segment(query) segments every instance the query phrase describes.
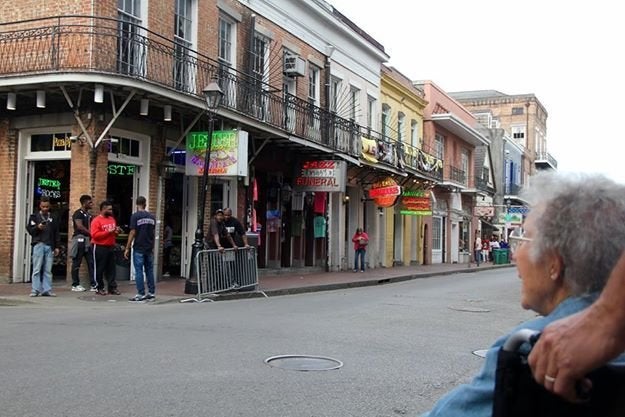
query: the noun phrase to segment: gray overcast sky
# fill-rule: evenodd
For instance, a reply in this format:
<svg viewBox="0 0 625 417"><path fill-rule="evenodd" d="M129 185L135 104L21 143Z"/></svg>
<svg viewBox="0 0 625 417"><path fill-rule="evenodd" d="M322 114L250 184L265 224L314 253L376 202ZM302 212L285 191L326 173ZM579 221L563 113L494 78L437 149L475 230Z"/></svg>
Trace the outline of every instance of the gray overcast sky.
<svg viewBox="0 0 625 417"><path fill-rule="evenodd" d="M548 150L558 161L560 171L599 172L625 184L624 138L621 122L625 117L622 103L625 98L625 25L623 21L625 6L621 2L604 0L559 2L547 0L510 1L506 0L386 0L379 2L371 0L328 0L333 6L381 43L390 57L390 64L412 79L430 79L448 92L468 90L493 89L508 94L534 93L546 108L549 114L547 125Z"/></svg>

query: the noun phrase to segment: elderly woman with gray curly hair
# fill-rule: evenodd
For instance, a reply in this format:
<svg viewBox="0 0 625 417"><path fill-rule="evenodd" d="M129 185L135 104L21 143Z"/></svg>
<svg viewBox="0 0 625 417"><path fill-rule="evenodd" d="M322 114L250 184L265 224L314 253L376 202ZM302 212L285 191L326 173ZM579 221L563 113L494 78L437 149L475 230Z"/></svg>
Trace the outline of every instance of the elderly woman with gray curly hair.
<svg viewBox="0 0 625 417"><path fill-rule="evenodd" d="M458 387L439 400L431 411L423 416L467 417L492 416L497 357L499 349L511 333L524 328L540 331L549 323L580 311L590 306L598 296L625 247L625 187L600 175L564 175L556 173L541 173L531 179L531 186L524 194L525 199L531 203L531 209L522 227L514 230L508 238L521 282L521 304L523 308L532 310L542 315L518 326L507 335L498 339L487 352L485 364L477 376L469 383ZM618 359L625 362L623 354Z"/></svg>

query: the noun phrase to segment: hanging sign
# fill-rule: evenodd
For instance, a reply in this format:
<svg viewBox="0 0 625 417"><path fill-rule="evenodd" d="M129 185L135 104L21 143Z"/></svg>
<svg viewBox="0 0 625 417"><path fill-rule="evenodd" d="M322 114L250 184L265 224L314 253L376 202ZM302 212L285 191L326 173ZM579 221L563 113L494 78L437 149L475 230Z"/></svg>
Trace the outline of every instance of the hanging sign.
<svg viewBox="0 0 625 417"><path fill-rule="evenodd" d="M392 207L396 202L398 197L401 193L401 188L392 177L388 177L373 184L369 192L369 197L374 200L375 204L381 207Z"/></svg>
<svg viewBox="0 0 625 417"><path fill-rule="evenodd" d="M493 217L495 212L494 206L488 206L484 205L486 206L475 206L473 211L473 215L477 217Z"/></svg>
<svg viewBox="0 0 625 417"><path fill-rule="evenodd" d="M432 215L432 208L430 196L430 191L420 190L404 190L401 195L401 208L400 213L404 215L423 216Z"/></svg>
<svg viewBox="0 0 625 417"><path fill-rule="evenodd" d="M498 218L498 223L503 224L510 224L519 225L523 223L523 215L520 213L499 213Z"/></svg>
<svg viewBox="0 0 625 417"><path fill-rule="evenodd" d="M299 191L328 192L344 192L346 184L346 162L335 160L310 160L301 162L298 167L293 185L294 190Z"/></svg>
<svg viewBox="0 0 625 417"><path fill-rule="evenodd" d="M247 158L248 154L248 132L240 130L230 130L226 131L214 131L212 135L212 140L210 154L209 170L208 175L215 176L248 176L248 170ZM189 176L203 176L204 168L205 156L208 144L208 132L189 132L186 138L186 154L185 173Z"/></svg>

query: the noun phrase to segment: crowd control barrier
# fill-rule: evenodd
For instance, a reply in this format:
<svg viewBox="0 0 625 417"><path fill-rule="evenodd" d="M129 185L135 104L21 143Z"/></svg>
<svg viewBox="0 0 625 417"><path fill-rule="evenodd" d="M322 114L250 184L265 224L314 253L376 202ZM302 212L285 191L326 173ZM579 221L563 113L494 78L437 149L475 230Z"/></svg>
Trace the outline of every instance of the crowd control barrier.
<svg viewBox="0 0 625 417"><path fill-rule="evenodd" d="M195 260L197 269L198 279L198 290L197 299L193 299L183 300L183 302L190 301L202 302L207 300L212 301L207 296L235 290L257 290L258 282L257 255L256 247L249 248L227 249L221 252L218 250L205 250L199 251Z"/></svg>

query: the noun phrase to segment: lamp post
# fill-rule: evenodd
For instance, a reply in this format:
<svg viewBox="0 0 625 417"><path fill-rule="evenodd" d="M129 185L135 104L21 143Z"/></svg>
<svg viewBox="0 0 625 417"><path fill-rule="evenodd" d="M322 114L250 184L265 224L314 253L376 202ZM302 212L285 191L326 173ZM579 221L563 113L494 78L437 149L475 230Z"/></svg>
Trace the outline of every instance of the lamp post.
<svg viewBox="0 0 625 417"><path fill-rule="evenodd" d="M204 225L206 197L210 190L210 184L209 171L210 159L214 121L214 114L220 104L223 94L218 84L214 80L202 91L205 97L208 117L209 117L209 126L207 134L207 143L204 158L204 165L202 175L202 187L200 191L197 224L194 241L192 245L191 258L189 273L185 282L185 294L195 294L198 290L198 273L196 263L196 259L198 252L204 248L203 238L204 240Z"/></svg>

